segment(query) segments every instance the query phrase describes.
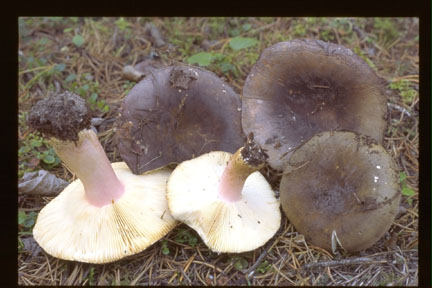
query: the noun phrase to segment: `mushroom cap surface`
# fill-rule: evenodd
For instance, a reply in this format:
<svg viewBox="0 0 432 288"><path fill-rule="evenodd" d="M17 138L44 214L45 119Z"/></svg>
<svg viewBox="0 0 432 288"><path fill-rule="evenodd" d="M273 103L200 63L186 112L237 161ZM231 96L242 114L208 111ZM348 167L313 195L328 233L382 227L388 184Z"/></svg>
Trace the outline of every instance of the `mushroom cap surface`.
<svg viewBox="0 0 432 288"><path fill-rule="evenodd" d="M79 179L74 181L40 211L33 232L34 238L47 253L60 259L90 263L106 263L118 260L124 257L135 254L145 249L168 233L177 223L169 214L165 195L166 183L171 171L165 168L146 175L133 175L124 162L111 163L116 175L125 187L125 191L121 198L112 204L101 207L93 206L87 201L83 185Z"/></svg>
<svg viewBox="0 0 432 288"><path fill-rule="evenodd" d="M383 82L369 66L349 49L339 45L316 40L304 39L278 43L264 50L249 74L243 87L242 110L242 123L244 133L254 132L256 142L266 150L269 155L268 163L277 170L283 170L285 164L296 147L321 131L340 130L348 130L373 137L381 144L386 126L387 103Z"/></svg>
<svg viewBox="0 0 432 288"><path fill-rule="evenodd" d="M218 187L221 176L232 154L227 152L215 151L200 156L194 159L183 162L176 167L168 180L167 191L168 206L173 217L185 223L198 232L203 241L212 251L219 252L239 253L253 250L263 245L276 233L280 226L281 217L279 200L275 198L274 194L269 184L261 173L255 171L247 178L242 191L241 199L235 202L225 202L218 197Z"/></svg>
<svg viewBox="0 0 432 288"><path fill-rule="evenodd" d="M243 143L241 124L241 102L239 97L230 86L212 72L192 66L171 66L154 71L131 89L122 104L120 115L116 124L117 128L116 136L121 157L128 165L134 174L139 174L165 166L171 163L178 163L211 151L220 150L234 153Z"/></svg>
<svg viewBox="0 0 432 288"><path fill-rule="evenodd" d="M332 251L332 233L335 232L343 248L350 252L363 250L371 246L385 234L394 220L398 210L401 196L398 180L398 169L392 157L372 138L350 132L323 132L313 137L307 142L296 149L289 161L280 185L280 199L283 210L287 217L297 230L305 236L306 240L315 245Z"/></svg>

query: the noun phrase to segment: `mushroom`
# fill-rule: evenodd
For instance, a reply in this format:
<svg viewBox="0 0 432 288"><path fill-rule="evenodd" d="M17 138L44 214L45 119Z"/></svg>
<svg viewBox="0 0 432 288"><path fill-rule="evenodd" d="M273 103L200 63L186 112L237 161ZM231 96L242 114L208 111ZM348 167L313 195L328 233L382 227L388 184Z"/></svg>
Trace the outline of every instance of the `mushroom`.
<svg viewBox="0 0 432 288"><path fill-rule="evenodd" d="M246 80L243 89L242 122L244 133L254 132L256 141L269 153L268 163L275 169L283 170L285 164L296 147L321 131L340 130L349 130L375 138L378 143L382 143L386 122L387 107L384 86L382 81L366 63L349 49L339 45L316 40L304 39L278 43L264 50Z"/></svg>
<svg viewBox="0 0 432 288"><path fill-rule="evenodd" d="M124 162L110 163L95 133L89 127L90 115L83 99L72 93L66 92L50 98L44 99L36 103L29 114L29 125L34 129L38 130L48 137L57 154L70 170L79 178L71 183L54 199L47 204L40 212L33 230L33 237L47 253L58 258L90 263L105 263L114 261L141 251L168 233L178 223L169 215L165 194L166 182L171 172L168 168L144 175L134 175Z"/></svg>
<svg viewBox="0 0 432 288"><path fill-rule="evenodd" d="M173 217L185 223L196 230L207 246L214 252L221 252L238 253L253 250L265 244L277 231L280 225L281 215L279 208L279 201L275 197L270 185L258 170L263 167L267 154L249 138L248 143L233 154L221 151L214 151L181 163L174 169L167 183L167 196L169 209Z"/></svg>
<svg viewBox="0 0 432 288"><path fill-rule="evenodd" d="M284 212L297 231L303 234L311 244L333 251L336 243L340 244L346 251L351 252L362 250L371 246L384 235L392 223L398 211L401 195L398 180L397 166L391 156L372 138L367 136L345 131L332 132L328 131L318 134L296 149L289 160L280 185L280 200Z"/></svg>
<svg viewBox="0 0 432 288"><path fill-rule="evenodd" d="M239 97L230 86L211 72L191 66L172 66L155 70L134 86L125 98L123 102L116 126L116 137L120 155L134 173L138 174L165 166L172 163L178 163L211 151L218 150L234 153L243 143L241 125L241 103Z"/></svg>

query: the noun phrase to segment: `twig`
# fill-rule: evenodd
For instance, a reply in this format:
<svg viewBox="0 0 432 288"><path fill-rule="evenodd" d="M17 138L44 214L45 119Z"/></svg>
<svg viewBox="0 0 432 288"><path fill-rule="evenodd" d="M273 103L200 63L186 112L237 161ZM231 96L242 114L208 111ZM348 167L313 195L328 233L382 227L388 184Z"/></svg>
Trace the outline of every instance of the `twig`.
<svg viewBox="0 0 432 288"><path fill-rule="evenodd" d="M383 260L379 260L379 261L364 257L361 257L357 258L352 258L339 260L329 261L315 262L306 264L301 267L303 269L308 269L318 267L326 267L344 265L368 264L377 263L387 263L387 261Z"/></svg>
<svg viewBox="0 0 432 288"><path fill-rule="evenodd" d="M246 275L247 273L247 277L249 277L253 275L257 266L258 266L265 257L266 256L268 251L272 249L273 245L280 239L277 237L275 237L274 240L266 244L263 251L258 258L254 264L249 268L241 271L242 273Z"/></svg>
<svg viewBox="0 0 432 288"><path fill-rule="evenodd" d="M396 104L390 103L388 103L388 105L389 107L397 110L401 112L401 113L405 113L408 117L412 117L411 113L404 108Z"/></svg>
<svg viewBox="0 0 432 288"><path fill-rule="evenodd" d="M254 264L253 264L250 268L240 271L248 277L252 276L253 275L255 271L254 271L261 262L265 257L267 254L267 249L264 249L264 250L260 255Z"/></svg>

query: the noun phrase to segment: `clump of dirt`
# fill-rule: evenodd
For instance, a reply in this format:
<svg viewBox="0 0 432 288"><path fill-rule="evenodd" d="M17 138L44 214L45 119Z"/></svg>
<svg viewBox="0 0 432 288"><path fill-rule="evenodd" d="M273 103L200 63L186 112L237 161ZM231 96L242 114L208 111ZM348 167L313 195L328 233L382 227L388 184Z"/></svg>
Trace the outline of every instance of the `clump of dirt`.
<svg viewBox="0 0 432 288"><path fill-rule="evenodd" d="M64 141L69 140L74 142L78 141L78 132L90 126L91 116L84 100L79 96L73 93L66 91L66 92L38 101L32 108L29 114L28 123L30 127L42 133L46 137L53 137Z"/></svg>
<svg viewBox="0 0 432 288"><path fill-rule="evenodd" d="M171 87L176 88L188 89L189 87L190 82L197 79L197 72L195 72L192 68L180 67L174 67L172 71L170 77Z"/></svg>
<svg viewBox="0 0 432 288"><path fill-rule="evenodd" d="M241 152L243 158L245 162L252 166L258 166L264 163L268 157L268 154L253 140L253 133L250 133L247 139L247 142Z"/></svg>

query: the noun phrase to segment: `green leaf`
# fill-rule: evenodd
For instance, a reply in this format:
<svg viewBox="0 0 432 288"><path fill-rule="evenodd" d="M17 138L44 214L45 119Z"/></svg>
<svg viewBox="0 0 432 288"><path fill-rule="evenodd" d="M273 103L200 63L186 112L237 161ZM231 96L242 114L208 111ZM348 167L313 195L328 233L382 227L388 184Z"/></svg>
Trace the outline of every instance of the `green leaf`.
<svg viewBox="0 0 432 288"><path fill-rule="evenodd" d="M402 189L402 194L406 196L411 196L415 195L415 193L412 189L405 187Z"/></svg>
<svg viewBox="0 0 432 288"><path fill-rule="evenodd" d="M210 65L213 60L213 54L208 52L200 52L198 53L193 55L188 58L187 61L190 64L197 64L200 66L205 66L203 67Z"/></svg>
<svg viewBox="0 0 432 288"><path fill-rule="evenodd" d="M81 47L84 43L84 38L80 35L75 35L73 39L72 38L72 42L78 47Z"/></svg>
<svg viewBox="0 0 432 288"><path fill-rule="evenodd" d="M232 38L229 43L230 47L235 50L239 50L251 47L257 44L258 42L258 40L254 38L240 37L234 37L236 38Z"/></svg>
<svg viewBox="0 0 432 288"><path fill-rule="evenodd" d="M68 75L68 76L65 80L66 82L70 82L75 80L77 77L77 75L75 74L72 74Z"/></svg>
<svg viewBox="0 0 432 288"><path fill-rule="evenodd" d="M167 255L171 252L170 251L168 247L162 247L162 253L163 255Z"/></svg>
<svg viewBox="0 0 432 288"><path fill-rule="evenodd" d="M125 30L130 24L122 17L118 19L115 23L120 30Z"/></svg>
<svg viewBox="0 0 432 288"><path fill-rule="evenodd" d="M96 93L92 93L90 97L89 98L89 102L92 103L96 103L97 97L98 99L98 94Z"/></svg>
<svg viewBox="0 0 432 288"><path fill-rule="evenodd" d="M194 247L197 243L197 238L193 236L192 235L189 239L188 244L192 247Z"/></svg>
<svg viewBox="0 0 432 288"><path fill-rule="evenodd" d="M23 211L18 211L18 223L19 225L23 225L23 224L26 219L26 213Z"/></svg>
<svg viewBox="0 0 432 288"><path fill-rule="evenodd" d="M242 25L242 29L243 31L247 31L251 29L252 25L248 23Z"/></svg>
<svg viewBox="0 0 432 288"><path fill-rule="evenodd" d="M97 106L99 109L103 109L103 108L105 104L105 102L103 101L97 101Z"/></svg>
<svg viewBox="0 0 432 288"><path fill-rule="evenodd" d="M236 70L235 66L230 63L226 62L223 62L217 65L219 66L221 70L224 74L230 71L235 72Z"/></svg>
<svg viewBox="0 0 432 288"><path fill-rule="evenodd" d="M65 71L64 70L66 66L67 65L63 63L59 63L61 64L56 64L58 65L54 66L54 71L59 72Z"/></svg>
<svg viewBox="0 0 432 288"><path fill-rule="evenodd" d="M31 144L32 147L41 147L42 145L42 141L40 140L32 140L30 144Z"/></svg>
<svg viewBox="0 0 432 288"><path fill-rule="evenodd" d="M238 270L242 270L248 267L248 263L247 260L241 257L236 257L236 262L234 263L234 267Z"/></svg>
<svg viewBox="0 0 432 288"><path fill-rule="evenodd" d="M267 272L271 266L268 262L267 260L265 261L264 262L259 264L256 270L258 270L256 271L263 274Z"/></svg>
<svg viewBox="0 0 432 288"><path fill-rule="evenodd" d="M107 113L109 110L110 109L108 105L105 105L102 110L104 113Z"/></svg>
<svg viewBox="0 0 432 288"><path fill-rule="evenodd" d="M43 161L48 164L50 164L54 163L56 159L55 156L48 154L43 157Z"/></svg>
<svg viewBox="0 0 432 288"><path fill-rule="evenodd" d="M166 240L162 240L162 254L167 255L171 252L170 251L168 247L167 246L168 241Z"/></svg>
<svg viewBox="0 0 432 288"><path fill-rule="evenodd" d="M22 146L18 151L19 155L21 155L29 152L31 148L28 146Z"/></svg>
<svg viewBox="0 0 432 288"><path fill-rule="evenodd" d="M240 34L240 30L237 28L233 28L235 29L231 29L229 32L230 36L236 36Z"/></svg>
<svg viewBox="0 0 432 288"><path fill-rule="evenodd" d="M23 211L19 211L18 217L18 221L19 225L23 226L27 228L31 228L34 224L36 219L37 214L34 212L33 211L28 214L27 214Z"/></svg>
<svg viewBox="0 0 432 288"><path fill-rule="evenodd" d="M407 176L405 172L401 172L400 175L399 181L400 183L404 182Z"/></svg>
<svg viewBox="0 0 432 288"><path fill-rule="evenodd" d="M407 198L407 201L410 206L412 206L412 198Z"/></svg>

